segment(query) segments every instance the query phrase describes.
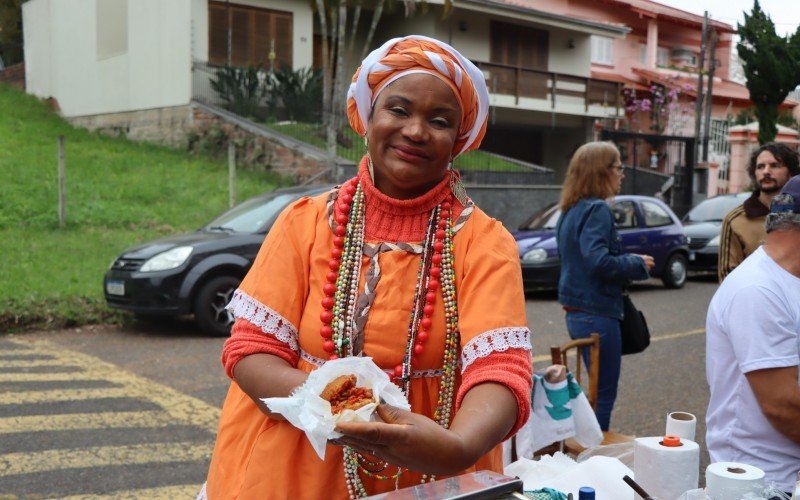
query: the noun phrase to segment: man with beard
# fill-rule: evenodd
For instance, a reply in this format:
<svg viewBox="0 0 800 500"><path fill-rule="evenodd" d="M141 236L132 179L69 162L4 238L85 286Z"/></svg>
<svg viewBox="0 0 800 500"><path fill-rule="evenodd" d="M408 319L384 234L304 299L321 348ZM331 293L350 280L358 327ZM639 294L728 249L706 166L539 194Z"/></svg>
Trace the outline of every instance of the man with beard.
<svg viewBox="0 0 800 500"><path fill-rule="evenodd" d="M721 228L719 248L718 276L720 283L737 266L763 243L765 236L765 219L770 210L772 200L791 177L800 173L798 152L783 143L773 142L762 145L751 154L748 172L756 187L752 195L744 203L727 214Z"/></svg>

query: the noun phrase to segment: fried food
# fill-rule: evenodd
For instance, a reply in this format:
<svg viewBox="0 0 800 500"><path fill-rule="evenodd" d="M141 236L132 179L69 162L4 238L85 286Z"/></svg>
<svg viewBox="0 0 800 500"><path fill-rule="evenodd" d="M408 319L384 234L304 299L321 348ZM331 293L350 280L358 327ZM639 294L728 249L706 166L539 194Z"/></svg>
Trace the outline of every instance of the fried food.
<svg viewBox="0 0 800 500"><path fill-rule="evenodd" d="M320 395L324 399L330 402L332 414L338 414L347 409L355 410L364 406L374 401L372 390L368 388L360 387L356 386L357 379L355 375L342 375L328 383Z"/></svg>

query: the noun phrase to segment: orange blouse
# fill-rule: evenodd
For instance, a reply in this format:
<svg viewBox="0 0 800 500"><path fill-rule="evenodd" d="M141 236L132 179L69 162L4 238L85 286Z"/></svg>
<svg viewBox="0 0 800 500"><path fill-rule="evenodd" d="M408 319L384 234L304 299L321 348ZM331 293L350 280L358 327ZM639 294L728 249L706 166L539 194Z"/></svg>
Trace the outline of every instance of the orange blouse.
<svg viewBox="0 0 800 500"><path fill-rule="evenodd" d="M237 360L256 352L272 352L309 373L328 359L322 345L320 312L333 238L328 206L333 194L301 199L285 210L270 231L253 265L229 307L238 319L223 351L223 362L230 375ZM530 357L531 340L527 324L518 253L514 240L499 222L471 205L461 212L463 222L452 240L461 340L460 358L461 376L457 378L456 412L464 393L472 386L489 381L505 384L516 395L520 410L512 435L526 421L530 411L531 372ZM287 422L267 418L233 380L224 406L206 486L207 498L347 498L341 447L329 445L321 462L302 432ZM363 352L389 373L402 362L419 264L419 238L413 244L386 243L386 231L416 233L412 223L404 229L390 220L375 224L375 218L421 218L426 224L431 206L378 197L367 176L361 176L368 202L365 254L359 290L363 290L367 274L375 285L373 298L366 311ZM425 350L415 361L408 397L413 411L432 417L437 404L445 334L443 301L437 300ZM502 456L500 444L464 473L484 469L502 472ZM369 495L392 490L395 482L360 476ZM420 483L421 476L409 470L400 477L400 488Z"/></svg>

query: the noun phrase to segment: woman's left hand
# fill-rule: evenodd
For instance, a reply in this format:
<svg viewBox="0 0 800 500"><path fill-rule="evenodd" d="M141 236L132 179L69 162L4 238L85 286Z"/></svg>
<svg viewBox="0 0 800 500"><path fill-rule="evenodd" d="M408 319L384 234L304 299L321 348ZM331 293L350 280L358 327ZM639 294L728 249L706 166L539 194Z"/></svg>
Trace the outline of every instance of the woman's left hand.
<svg viewBox="0 0 800 500"><path fill-rule="evenodd" d="M376 410L383 422L350 422L337 424L336 430L344 435L335 440L334 444L351 446L359 452L379 458L393 465L424 473L442 475L453 474L464 470L475 462L479 456L471 456L462 437L455 432L445 429L429 418L382 403Z"/></svg>

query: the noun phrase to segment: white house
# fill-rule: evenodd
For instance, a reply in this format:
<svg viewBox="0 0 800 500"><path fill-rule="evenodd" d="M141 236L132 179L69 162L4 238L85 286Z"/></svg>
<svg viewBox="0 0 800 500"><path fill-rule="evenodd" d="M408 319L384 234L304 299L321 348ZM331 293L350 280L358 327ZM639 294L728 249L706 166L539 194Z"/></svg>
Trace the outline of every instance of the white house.
<svg viewBox="0 0 800 500"><path fill-rule="evenodd" d="M192 97L213 95L208 78L220 65L304 68L319 65L321 37L316 30L312 0L30 0L23 5L27 91L39 96L55 98L64 116L80 126L116 131L131 138L180 143L193 119ZM572 16L556 0L548 3L531 0L461 0L447 16L442 0L427 0L428 7L407 18L400 9L384 13L372 44L377 45L390 37L416 33L450 42L484 71L491 94L491 122L485 142L485 149L564 171L569 155L577 146L591 138L595 119L624 117L620 96L623 83L592 76L592 39L598 36L613 39L625 37L629 30L625 25ZM363 43L366 23L373 13L365 12L355 44ZM344 74L351 75L358 61L349 60Z"/></svg>

